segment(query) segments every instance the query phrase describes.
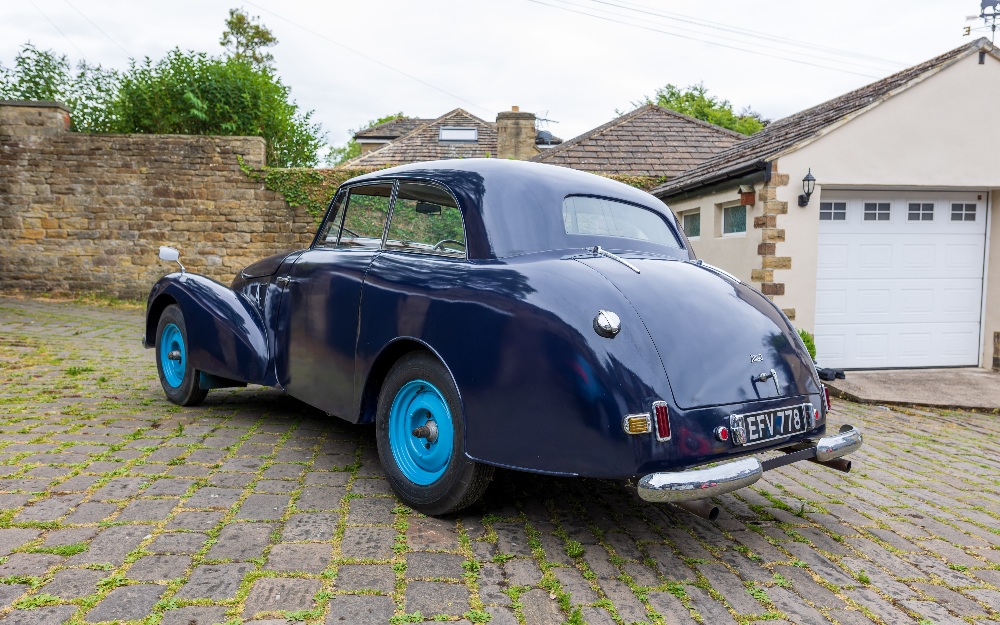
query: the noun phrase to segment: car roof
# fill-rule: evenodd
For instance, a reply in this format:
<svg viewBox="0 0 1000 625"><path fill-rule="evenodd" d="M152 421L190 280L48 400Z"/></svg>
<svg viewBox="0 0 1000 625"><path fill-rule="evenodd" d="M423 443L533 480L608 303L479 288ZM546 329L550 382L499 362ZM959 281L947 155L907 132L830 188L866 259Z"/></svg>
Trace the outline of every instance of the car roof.
<svg viewBox="0 0 1000 625"><path fill-rule="evenodd" d="M659 213L677 230L673 215L660 200L641 190L608 178L563 167L538 163L500 159L453 159L408 164L377 171L353 178L344 184L401 179L432 181L446 186L456 197L463 212L470 258L501 258L533 251L558 249L565 235L562 223L562 202L567 196L576 195L606 197L639 205Z"/></svg>

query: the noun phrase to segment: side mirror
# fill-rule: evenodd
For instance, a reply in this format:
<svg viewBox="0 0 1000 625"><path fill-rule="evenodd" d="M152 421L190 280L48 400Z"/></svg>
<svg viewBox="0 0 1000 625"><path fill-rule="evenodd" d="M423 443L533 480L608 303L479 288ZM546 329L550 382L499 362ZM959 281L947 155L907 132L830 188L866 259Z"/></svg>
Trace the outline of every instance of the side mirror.
<svg viewBox="0 0 1000 625"><path fill-rule="evenodd" d="M186 271L183 265L179 261L179 251L173 247L165 246L160 246L159 249L158 256L160 260L168 262L177 262L181 269L182 275Z"/></svg>
<svg viewBox="0 0 1000 625"><path fill-rule="evenodd" d="M415 207L415 209L418 214L431 215L441 214L442 210L441 206L434 204L422 202L418 202Z"/></svg>

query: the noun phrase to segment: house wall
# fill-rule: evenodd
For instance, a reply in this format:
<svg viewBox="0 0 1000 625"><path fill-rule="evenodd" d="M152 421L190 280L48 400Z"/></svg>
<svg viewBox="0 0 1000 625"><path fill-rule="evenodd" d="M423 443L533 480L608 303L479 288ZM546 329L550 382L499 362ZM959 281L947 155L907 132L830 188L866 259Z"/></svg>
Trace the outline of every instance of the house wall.
<svg viewBox="0 0 1000 625"><path fill-rule="evenodd" d="M818 212L824 189L846 189L991 190L991 220L984 311L983 365L989 367L994 361L994 333L1000 331L1000 167L996 167L996 146L1000 141L1000 128L992 122L1000 95L1000 61L988 54L980 66L978 54L973 53L835 128L810 143L773 159L773 170L788 178L764 187L757 185L757 203L752 212L760 222L773 217L773 225L748 233L745 239L723 239L705 234L716 232L716 204L736 198L737 187L670 204L676 214L701 206L703 236L692 244L698 256L745 280L754 279L754 286L766 291L800 328L813 330L815 319L818 231ZM796 205L802 179L810 169L818 182L807 208ZM774 249L761 247L773 241Z"/></svg>
<svg viewBox="0 0 1000 625"><path fill-rule="evenodd" d="M747 232L743 235L722 235L722 207L739 202L738 185L716 193L679 202L672 202L668 204L680 221L683 214L690 211L699 210L701 214L701 237L689 240L698 257L732 274L745 282L751 283L752 269L760 267L760 260L756 253L761 242L761 230L753 227L754 218L762 215L762 205L759 201L747 210Z"/></svg>
<svg viewBox="0 0 1000 625"><path fill-rule="evenodd" d="M1000 61L987 54L983 66L975 53L929 77L794 152L780 156L781 170L790 175L791 184L778 192L789 202L788 213L778 220L789 236L778 247L778 254L792 258L791 269L776 271L775 280L786 283L785 294L774 299L782 308L795 308L797 326L812 330L815 317L816 251L818 240L818 211L823 189L887 189L938 190L959 189L977 191L1000 188L1000 169L996 165L996 146L1000 140L1000 128L990 122L1000 98ZM987 270L984 353L983 365L991 366L993 354L993 331L1000 331L1000 233L997 227L996 196L994 192L990 261ZM808 207L798 208L795 198L801 191L799 182L810 168L819 183Z"/></svg>
<svg viewBox="0 0 1000 625"><path fill-rule="evenodd" d="M176 268L157 260L158 245L178 246L186 268L226 283L244 266L267 255L308 245L315 230L315 219L303 208L291 208L281 195L248 178L240 169L239 156L252 168L264 165L265 144L261 138L151 135L98 135L70 132L68 111L56 104L0 102L0 288L39 292L97 291L125 297L143 297L159 277Z"/></svg>

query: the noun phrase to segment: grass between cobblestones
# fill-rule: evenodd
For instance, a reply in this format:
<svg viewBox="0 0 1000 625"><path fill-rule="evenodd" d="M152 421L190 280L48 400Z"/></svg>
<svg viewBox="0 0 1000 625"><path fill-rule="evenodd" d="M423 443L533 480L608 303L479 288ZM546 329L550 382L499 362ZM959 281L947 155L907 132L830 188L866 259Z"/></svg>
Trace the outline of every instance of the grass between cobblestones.
<svg viewBox="0 0 1000 625"><path fill-rule="evenodd" d="M480 504L458 516L433 520L394 499L378 464L372 430L330 419L268 388L213 391L204 406L186 409L167 403L158 386L152 355L139 347L142 308L103 300L45 301L0 297L0 623L37 622L83 624L98 618L136 625L269 619L308 623L383 622L679 624L777 623L990 623L1000 620L1000 465L994 449L1000 426L993 415L836 403L830 426L852 423L864 429L867 446L855 457L855 471L846 475L804 462L769 473L756 486L717 499L724 512L714 524L669 507L647 504L621 483L500 473Z"/></svg>

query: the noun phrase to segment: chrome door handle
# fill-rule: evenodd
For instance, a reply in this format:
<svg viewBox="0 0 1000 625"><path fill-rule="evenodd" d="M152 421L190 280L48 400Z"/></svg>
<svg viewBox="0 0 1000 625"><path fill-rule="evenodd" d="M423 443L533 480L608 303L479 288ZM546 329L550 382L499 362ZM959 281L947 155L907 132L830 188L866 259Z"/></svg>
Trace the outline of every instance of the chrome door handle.
<svg viewBox="0 0 1000 625"><path fill-rule="evenodd" d="M287 286L290 280L287 276L281 276L276 279L276 283L282 286Z"/></svg>

